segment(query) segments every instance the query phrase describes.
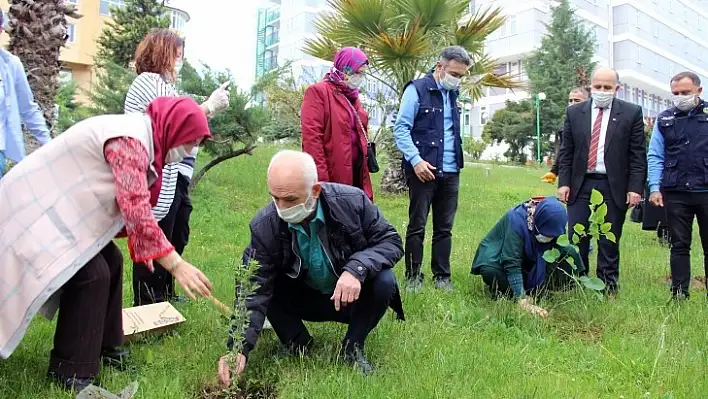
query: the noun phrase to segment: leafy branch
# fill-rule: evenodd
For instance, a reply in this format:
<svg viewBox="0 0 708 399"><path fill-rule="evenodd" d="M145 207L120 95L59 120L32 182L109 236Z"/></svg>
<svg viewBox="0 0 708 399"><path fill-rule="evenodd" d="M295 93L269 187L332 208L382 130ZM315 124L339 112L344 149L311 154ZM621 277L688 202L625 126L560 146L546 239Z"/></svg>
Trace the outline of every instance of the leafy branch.
<svg viewBox="0 0 708 399"><path fill-rule="evenodd" d="M557 245L564 248L571 247L579 253L578 243L583 239L593 239L597 241L602 237L616 244L616 235L611 231L612 223L605 221L607 216L608 208L603 196L598 190L593 189L591 194L590 203L590 213L587 229L584 224L578 223L573 226L572 239L572 243L568 235L563 235L558 238ZM567 262L574 271L578 271L573 258L568 253L562 254L558 248L553 248L544 252L543 257L546 262L553 263ZM597 277L582 276L578 277L573 276L569 276L583 286L594 291L603 291L605 288L605 283Z"/></svg>

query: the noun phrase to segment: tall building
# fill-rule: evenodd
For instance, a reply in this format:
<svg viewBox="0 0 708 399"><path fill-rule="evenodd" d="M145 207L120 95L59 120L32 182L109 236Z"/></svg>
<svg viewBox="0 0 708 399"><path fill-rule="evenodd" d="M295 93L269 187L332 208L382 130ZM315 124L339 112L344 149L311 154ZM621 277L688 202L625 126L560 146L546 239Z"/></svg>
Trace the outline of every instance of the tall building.
<svg viewBox="0 0 708 399"><path fill-rule="evenodd" d="M77 84L79 88L77 95L79 99L85 99L83 92L89 89L95 76L93 58L97 51L97 41L106 22L110 20L110 7L124 7L124 0L65 0L76 6L83 17L77 20L69 19L67 45L62 51L60 56L63 66L62 79L73 79ZM190 18L186 12L177 8L167 7L167 12L171 20L171 28L183 32L185 25ZM0 7L7 14L9 6L8 0L0 0ZM6 46L9 41L8 35L4 34L0 38L0 45Z"/></svg>
<svg viewBox="0 0 708 399"><path fill-rule="evenodd" d="M327 9L326 0L271 0L263 2L264 6L259 11L257 33L256 78L260 77L268 71L276 67L291 63L295 77L302 82L306 83L318 80L329 70L330 63L305 54L303 50L306 40L315 37L316 31L314 22L319 14Z"/></svg>
<svg viewBox="0 0 708 399"><path fill-rule="evenodd" d="M569 0L580 22L590 29L597 41L596 56L599 65L615 68L619 72L621 88L617 97L642 106L645 116L655 116L670 104L669 80L676 73L686 70L696 72L704 82L708 74L708 68L704 66L708 59L708 45L699 38L708 31L708 0ZM550 6L555 2L547 0L479 0L471 2L471 8L501 7L507 19L504 25L490 36L486 43L486 49L489 54L500 61L496 72L509 74L523 81L528 79L524 66L524 59L540 46L541 39L546 32L545 23L550 22ZM480 137L484 126L496 110L503 108L505 99L516 100L529 98L529 93L519 90L488 88L483 99L477 102L463 121L463 130L473 137Z"/></svg>

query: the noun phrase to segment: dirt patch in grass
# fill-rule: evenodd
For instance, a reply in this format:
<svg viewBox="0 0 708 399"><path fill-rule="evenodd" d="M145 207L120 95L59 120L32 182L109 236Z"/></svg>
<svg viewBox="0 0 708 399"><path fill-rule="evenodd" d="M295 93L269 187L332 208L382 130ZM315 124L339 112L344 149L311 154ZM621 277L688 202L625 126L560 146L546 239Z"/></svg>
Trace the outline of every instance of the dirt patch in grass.
<svg viewBox="0 0 708 399"><path fill-rule="evenodd" d="M224 389L218 386L214 386L206 388L198 395L196 399L274 399L279 398L275 384L258 384L250 383L247 385L243 384L239 389Z"/></svg>
<svg viewBox="0 0 708 399"><path fill-rule="evenodd" d="M690 290L706 291L706 276L697 276L692 278L690 284ZM666 275L661 278L661 282L670 286L671 282L671 275Z"/></svg>

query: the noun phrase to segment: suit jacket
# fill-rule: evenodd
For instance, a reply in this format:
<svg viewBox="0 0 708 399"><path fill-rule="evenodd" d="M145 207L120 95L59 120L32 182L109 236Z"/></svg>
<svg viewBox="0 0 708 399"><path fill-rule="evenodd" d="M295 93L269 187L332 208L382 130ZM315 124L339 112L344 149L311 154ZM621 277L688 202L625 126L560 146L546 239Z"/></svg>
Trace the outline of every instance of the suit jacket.
<svg viewBox="0 0 708 399"><path fill-rule="evenodd" d="M610 118L608 122L604 150L604 160L612 197L616 204L621 207L626 203L627 192L643 193L647 167L643 115L640 106L615 98L612 104ZM558 159L559 172L558 187L569 186L570 192L568 203L573 205L587 172L592 123L592 112L593 100L568 107L566 114L560 152Z"/></svg>

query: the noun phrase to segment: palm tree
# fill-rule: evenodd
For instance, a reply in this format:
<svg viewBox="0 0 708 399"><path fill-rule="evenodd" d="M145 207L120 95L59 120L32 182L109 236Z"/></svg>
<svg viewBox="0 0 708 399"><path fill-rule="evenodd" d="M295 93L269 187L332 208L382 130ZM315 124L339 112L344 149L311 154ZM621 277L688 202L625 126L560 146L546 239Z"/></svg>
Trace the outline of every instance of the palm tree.
<svg viewBox="0 0 708 399"><path fill-rule="evenodd" d="M328 0L331 11L320 16L315 23L318 34L317 38L307 41L304 51L313 56L331 61L338 50L346 46L355 46L365 51L370 59L370 79L376 79L389 89L398 103L408 82L425 74L432 68L442 49L450 45L459 45L467 49L473 59L469 74L472 78L463 83L461 98L468 98L472 101L480 99L484 86L508 88L519 87L519 83L507 76L493 74L497 62L484 53L484 40L503 24L505 19L498 8L489 8L469 14L469 0ZM401 156L388 134L388 144L389 162L382 178L382 189L386 192L401 192L407 189L400 162Z"/></svg>
<svg viewBox="0 0 708 399"><path fill-rule="evenodd" d="M24 64L30 86L35 98L43 113L45 120L52 126L54 125L55 107L55 99L59 86L58 78L61 68L59 58L61 49L65 44L68 37L67 32L67 17L76 18L81 17L74 6L63 0L11 0L9 11L9 33L11 37L9 44L9 51L19 57ZM25 134L26 141L30 141L28 148L28 152L36 147L36 143Z"/></svg>

